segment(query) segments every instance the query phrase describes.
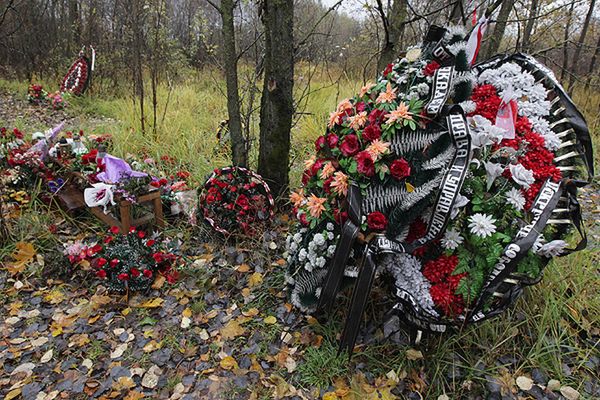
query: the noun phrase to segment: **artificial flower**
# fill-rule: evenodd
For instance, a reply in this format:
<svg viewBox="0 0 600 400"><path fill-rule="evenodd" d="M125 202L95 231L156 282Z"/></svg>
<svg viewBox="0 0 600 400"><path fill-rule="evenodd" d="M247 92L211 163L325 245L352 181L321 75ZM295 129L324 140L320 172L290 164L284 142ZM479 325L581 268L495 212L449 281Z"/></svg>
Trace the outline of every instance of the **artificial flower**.
<svg viewBox="0 0 600 400"><path fill-rule="evenodd" d="M307 200L307 205L310 215L315 218L320 218L322 212L326 210L324 205L327 201L327 198L322 198L315 196L313 193Z"/></svg>
<svg viewBox="0 0 600 400"><path fill-rule="evenodd" d="M364 111L359 113L354 116L348 118L349 123L349 127L355 130L356 131L360 130L366 123L368 118L367 117L367 113Z"/></svg>
<svg viewBox="0 0 600 400"><path fill-rule="evenodd" d="M328 162L324 164L324 165L320 175L321 179L327 179L333 175L336 170L336 168L334 167L332 162Z"/></svg>
<svg viewBox="0 0 600 400"><path fill-rule="evenodd" d="M371 142L380 138L381 136L381 130L379 125L371 123L371 124L366 127L362 132L362 137L365 141L370 142Z"/></svg>
<svg viewBox="0 0 600 400"><path fill-rule="evenodd" d="M510 189L510 190L506 192L505 196L508 203L515 207L515 209L519 211L523 210L526 201L525 198L520 190L513 188Z"/></svg>
<svg viewBox="0 0 600 400"><path fill-rule="evenodd" d="M362 174L368 177L375 175L375 169L374 162L371 155L368 151L363 151L358 153L355 158L357 162L357 171Z"/></svg>
<svg viewBox="0 0 600 400"><path fill-rule="evenodd" d="M448 229L444 234L443 238L441 239L441 243L444 248L448 250L454 250L463 243L464 239L459 232L453 229Z"/></svg>
<svg viewBox="0 0 600 400"><path fill-rule="evenodd" d="M344 156L352 156L358 152L360 148L357 136L352 134L345 136L340 146L340 150Z"/></svg>
<svg viewBox="0 0 600 400"><path fill-rule="evenodd" d="M535 178L533 172L533 171L527 169L521 164L510 164L509 167L512 179L518 184L527 189L535 182Z"/></svg>
<svg viewBox="0 0 600 400"><path fill-rule="evenodd" d="M389 150L391 144L388 142L384 142L378 139L376 139L367 147L366 151L370 154L372 159L376 162L381 156L381 155L385 154L390 151Z"/></svg>
<svg viewBox="0 0 600 400"><path fill-rule="evenodd" d="M290 201L293 203L294 207L299 207L303 205L305 201L304 193L304 189L298 189L300 190L291 193L290 197Z"/></svg>
<svg viewBox="0 0 600 400"><path fill-rule="evenodd" d="M378 231L380 232L385 230L387 226L388 222L387 218L383 213L376 211L370 213L367 217L367 224L370 230L374 231Z"/></svg>
<svg viewBox="0 0 600 400"><path fill-rule="evenodd" d="M563 240L554 240L550 242L542 245L540 249L536 253L548 258L555 257L561 255L568 244Z"/></svg>
<svg viewBox="0 0 600 400"><path fill-rule="evenodd" d="M411 172L411 168L408 162L404 158L400 158L393 161L390 167L390 174L395 178L399 180L407 178Z"/></svg>
<svg viewBox="0 0 600 400"><path fill-rule="evenodd" d="M339 195L346 196L348 188L348 176L341 171L334 172L332 183L329 185L333 188L333 192Z"/></svg>
<svg viewBox="0 0 600 400"><path fill-rule="evenodd" d="M468 218L469 224L470 232L476 236L484 238L492 235L496 230L495 224L496 220L489 215L480 213L476 213Z"/></svg>
<svg viewBox="0 0 600 400"><path fill-rule="evenodd" d="M397 121L408 120L412 120L412 116L409 111L409 107L403 102L401 102L396 109L391 111L390 113L385 115L387 125L391 125Z"/></svg>
<svg viewBox="0 0 600 400"><path fill-rule="evenodd" d="M366 85L362 87L359 93L359 97L363 97L376 85L373 83L367 83Z"/></svg>
<svg viewBox="0 0 600 400"><path fill-rule="evenodd" d="M331 113L330 112L330 116L328 126L329 128L333 128L334 126L339 125L341 124L341 120L344 115L344 113L336 111Z"/></svg>
<svg viewBox="0 0 600 400"><path fill-rule="evenodd" d="M376 101L378 103L391 103L395 101L397 96L396 92L398 88L392 88L391 83L388 82L386 86L386 91L379 94Z"/></svg>

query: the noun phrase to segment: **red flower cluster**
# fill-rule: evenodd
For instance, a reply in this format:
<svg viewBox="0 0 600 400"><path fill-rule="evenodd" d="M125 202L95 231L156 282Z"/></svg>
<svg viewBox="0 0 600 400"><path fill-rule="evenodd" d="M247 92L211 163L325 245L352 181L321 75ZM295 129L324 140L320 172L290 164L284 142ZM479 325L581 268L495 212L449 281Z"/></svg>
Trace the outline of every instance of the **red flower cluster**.
<svg viewBox="0 0 600 400"><path fill-rule="evenodd" d="M534 175L535 181L528 190L522 190L526 200L525 209L530 208L542 185L547 179L551 179L556 182L562 178L560 170L553 164L554 154L545 147L544 137L533 131L531 123L526 116L518 116L515 125L516 137L513 139L505 139L495 146L494 150L501 147L508 147L518 150L526 149L523 156L519 157L518 162L522 164L525 168L532 171ZM481 115L494 123L500 105L502 101L493 85L482 85L474 88L472 99L476 104L476 110L473 114ZM505 171L504 176L510 179L511 176L509 171Z"/></svg>
<svg viewBox="0 0 600 400"><path fill-rule="evenodd" d="M461 314L464 309L464 300L461 295L456 295L455 292L461 279L467 275L465 273L454 275L452 274L458 263L458 257L454 255L450 256L443 255L438 258L430 261L426 263L423 270L423 274L432 284L430 293L435 304L438 307L448 316L455 316Z"/></svg>
<svg viewBox="0 0 600 400"><path fill-rule="evenodd" d="M200 198L200 202L205 219L218 231L226 234L241 230L244 234L253 234L256 224L266 222L272 214L273 202L268 186L259 176L243 168L234 167L232 168L216 169L211 177L205 184Z"/></svg>
<svg viewBox="0 0 600 400"><path fill-rule="evenodd" d="M80 95L84 92L87 87L88 71L88 65L87 60L83 57L79 57L73 64L70 68L68 72L65 76L61 85L61 92L70 92L76 95Z"/></svg>
<svg viewBox="0 0 600 400"><path fill-rule="evenodd" d="M367 217L367 224L370 230L373 231L380 232L384 231L387 227L388 221L385 215L380 212L376 211L370 213Z"/></svg>

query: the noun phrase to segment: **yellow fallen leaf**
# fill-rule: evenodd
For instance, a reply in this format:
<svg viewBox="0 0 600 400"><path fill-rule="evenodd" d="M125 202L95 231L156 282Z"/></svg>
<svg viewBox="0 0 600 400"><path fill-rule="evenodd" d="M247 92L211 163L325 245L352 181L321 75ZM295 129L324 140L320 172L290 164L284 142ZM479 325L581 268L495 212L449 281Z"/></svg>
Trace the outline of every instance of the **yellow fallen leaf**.
<svg viewBox="0 0 600 400"><path fill-rule="evenodd" d="M189 308L184 309L183 314L182 312L183 317L191 318L190 317L192 316L192 312L191 308L187 307Z"/></svg>
<svg viewBox="0 0 600 400"><path fill-rule="evenodd" d="M249 271L250 269L249 265L244 263L245 264L241 264L236 268L238 272L240 272L244 273Z"/></svg>
<svg viewBox="0 0 600 400"><path fill-rule="evenodd" d="M277 321L275 317L273 316L269 316L265 318L264 319L263 321L267 324L275 324Z"/></svg>
<svg viewBox="0 0 600 400"><path fill-rule="evenodd" d="M8 265L7 269L12 275L16 275L18 273L23 272L27 264L32 261L35 257L36 253L34 246L28 242L19 242L16 244L16 248L12 255L14 262Z"/></svg>
<svg viewBox="0 0 600 400"><path fill-rule="evenodd" d="M235 320L231 320L225 324L220 330L221 335L224 340L229 340L241 335L245 332L245 328L241 326L239 321Z"/></svg>
<svg viewBox="0 0 600 400"><path fill-rule="evenodd" d="M146 395L137 391L130 391L124 399L125 400L140 400L145 398L146 396Z"/></svg>
<svg viewBox="0 0 600 400"><path fill-rule="evenodd" d="M233 357L229 356L224 357L220 362L221 369L222 368L226 370L238 369L238 365L236 361Z"/></svg>
<svg viewBox="0 0 600 400"><path fill-rule="evenodd" d="M162 344L158 342L155 340L151 340L143 347L143 351L147 353L152 352L162 347Z"/></svg>
<svg viewBox="0 0 600 400"><path fill-rule="evenodd" d="M113 383L112 388L114 390L118 391L127 390L132 388L136 386L136 385L131 377L130 377L123 376L118 378L117 382Z"/></svg>
<svg viewBox="0 0 600 400"><path fill-rule="evenodd" d="M44 300L49 303L54 305L57 304L61 303L65 299L65 295L62 290L58 288L53 288L45 297L44 295Z"/></svg>
<svg viewBox="0 0 600 400"><path fill-rule="evenodd" d="M166 280L166 278L162 275L158 275L152 285L152 288L155 289L161 289L164 284Z"/></svg>
<svg viewBox="0 0 600 400"><path fill-rule="evenodd" d="M424 358L422 352L419 350L412 349L408 349L406 352L406 356L408 360L415 360L422 359Z"/></svg>
<svg viewBox="0 0 600 400"><path fill-rule="evenodd" d="M335 392L328 392L323 395L322 400L338 400L338 397Z"/></svg>
<svg viewBox="0 0 600 400"><path fill-rule="evenodd" d="M151 300L149 300L138 305L139 308L157 308L161 306L164 301L164 299L158 297Z"/></svg>
<svg viewBox="0 0 600 400"><path fill-rule="evenodd" d="M259 310L256 308L251 308L246 311L243 311L242 314L243 315L247 317L253 317L259 314Z"/></svg>
<svg viewBox="0 0 600 400"><path fill-rule="evenodd" d="M21 388L17 388L9 392L4 398L6 400L11 400L17 398L21 393Z"/></svg>
<svg viewBox="0 0 600 400"><path fill-rule="evenodd" d="M257 272L256 272L252 274L248 280L248 283L249 287L253 287L258 285L263 282L263 277L261 273Z"/></svg>
<svg viewBox="0 0 600 400"><path fill-rule="evenodd" d="M121 311L121 312L123 316L126 316L133 310L129 307L126 308Z"/></svg>

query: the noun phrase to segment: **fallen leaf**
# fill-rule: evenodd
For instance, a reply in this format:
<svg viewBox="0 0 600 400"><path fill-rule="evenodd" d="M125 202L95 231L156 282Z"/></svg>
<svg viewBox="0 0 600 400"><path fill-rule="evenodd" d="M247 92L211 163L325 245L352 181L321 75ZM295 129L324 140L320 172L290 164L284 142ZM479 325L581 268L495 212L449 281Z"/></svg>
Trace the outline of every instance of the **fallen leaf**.
<svg viewBox="0 0 600 400"><path fill-rule="evenodd" d="M145 373L141 383L143 387L149 388L152 389L156 387L158 383L159 375L161 375L162 371L158 366L154 365Z"/></svg>
<svg viewBox="0 0 600 400"><path fill-rule="evenodd" d="M560 389L560 393L568 400L575 400L579 399L580 395L578 391L573 388L569 386L562 386Z"/></svg>
<svg viewBox="0 0 600 400"><path fill-rule="evenodd" d="M115 359L121 357L126 349L127 349L128 345L127 343L123 343L119 345L110 353L110 358L113 359Z"/></svg>
<svg viewBox="0 0 600 400"><path fill-rule="evenodd" d="M237 369L238 365L236 361L233 357L229 356L227 356L221 360L220 363L221 368L228 370Z"/></svg>
<svg viewBox="0 0 600 400"><path fill-rule="evenodd" d="M162 288L162 287L166 281L166 278L162 275L158 275L152 285L153 290L154 289L158 289Z"/></svg>
<svg viewBox="0 0 600 400"><path fill-rule="evenodd" d="M40 361L41 363L45 363L51 360L53 356L53 349L50 349L41 357Z"/></svg>
<svg viewBox="0 0 600 400"><path fill-rule="evenodd" d="M547 389L551 391L555 391L560 389L561 385L560 381L559 381L555 379L551 379L548 381L547 388Z"/></svg>
<svg viewBox="0 0 600 400"><path fill-rule="evenodd" d="M139 308L156 308L161 306L164 301L164 299L163 299L159 297L149 300L138 305Z"/></svg>
<svg viewBox="0 0 600 400"><path fill-rule="evenodd" d="M527 391L531 390L533 386L533 380L528 377L524 376L520 376L516 378L516 383L518 387L522 390Z"/></svg>
<svg viewBox="0 0 600 400"><path fill-rule="evenodd" d="M119 377L117 381L113 383L112 388L113 390L118 391L127 390L131 389L136 386L136 385L132 378L130 377L122 376L120 377Z"/></svg>
<svg viewBox="0 0 600 400"><path fill-rule="evenodd" d="M146 395L137 391L130 391L124 399L125 400L140 400L145 398L146 396Z"/></svg>
<svg viewBox="0 0 600 400"><path fill-rule="evenodd" d="M17 398L21 393L21 388L17 388L13 390L9 392L8 392L4 398L4 400L11 400Z"/></svg>
<svg viewBox="0 0 600 400"><path fill-rule="evenodd" d="M32 243L26 242L17 242L15 251L11 255L14 261L14 262L8 265L7 269L12 275L16 275L18 273L23 272L27 264L33 260L36 254L35 248Z"/></svg>
<svg viewBox="0 0 600 400"><path fill-rule="evenodd" d="M245 328L240 325L239 321L235 320L231 320L220 329L221 336L225 340L229 340L241 335L245 332Z"/></svg>
<svg viewBox="0 0 600 400"><path fill-rule="evenodd" d="M275 317L273 316L269 316L263 319L264 323L269 324L275 324L277 321Z"/></svg>
<svg viewBox="0 0 600 400"><path fill-rule="evenodd" d="M189 308L184 309L184 311L182 313L183 316L186 317L190 318L192 316L192 312L191 308L187 307Z"/></svg>
<svg viewBox="0 0 600 400"><path fill-rule="evenodd" d="M241 264L235 269L239 272L240 272L244 273L249 271L250 269L249 265L247 264Z"/></svg>
<svg viewBox="0 0 600 400"><path fill-rule="evenodd" d="M35 367L35 364L31 363L25 363L16 367L11 373L11 375L15 375L21 373L26 373L27 376L31 376Z"/></svg>
<svg viewBox="0 0 600 400"><path fill-rule="evenodd" d="M147 353L152 352L156 350L161 348L162 346L160 343L155 340L151 340L143 347L143 351Z"/></svg>
<svg viewBox="0 0 600 400"><path fill-rule="evenodd" d="M423 355L421 351L419 350L412 349L408 349L406 352L406 356L408 360L416 360L423 359Z"/></svg>
<svg viewBox="0 0 600 400"><path fill-rule="evenodd" d="M44 300L49 303L55 305L60 303L65 300L65 295L61 289L57 288L53 288L45 297L44 295Z"/></svg>
<svg viewBox="0 0 600 400"><path fill-rule="evenodd" d="M180 326L182 329L186 329L190 327L191 321L192 320L188 317L183 316L182 319Z"/></svg>
<svg viewBox="0 0 600 400"><path fill-rule="evenodd" d="M258 285L263 282L263 277L261 273L257 272L256 272L252 274L248 280L248 283L249 287L253 287Z"/></svg>

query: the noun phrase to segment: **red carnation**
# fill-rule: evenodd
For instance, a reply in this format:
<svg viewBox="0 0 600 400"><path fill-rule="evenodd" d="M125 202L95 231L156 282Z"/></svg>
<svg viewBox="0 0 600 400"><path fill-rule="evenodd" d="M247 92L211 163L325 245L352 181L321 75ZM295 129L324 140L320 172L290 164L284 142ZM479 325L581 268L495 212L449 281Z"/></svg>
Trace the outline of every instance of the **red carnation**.
<svg viewBox="0 0 600 400"><path fill-rule="evenodd" d="M392 72L393 68L393 63L389 63L391 64L388 64L383 72L383 76L385 77L390 73Z"/></svg>
<svg viewBox="0 0 600 400"><path fill-rule="evenodd" d="M107 264L108 262L105 258L101 257L99 258L98 258L96 263L97 267L101 268Z"/></svg>
<svg viewBox="0 0 600 400"><path fill-rule="evenodd" d="M440 64L435 61L432 61L426 65L423 70L423 74L426 76L430 76L434 75L435 71L440 68Z"/></svg>
<svg viewBox="0 0 600 400"><path fill-rule="evenodd" d="M346 156L352 156L358 152L359 150L359 145L358 138L356 135L352 134L351 135L347 135L343 140L340 146L340 149L342 153Z"/></svg>
<svg viewBox="0 0 600 400"><path fill-rule="evenodd" d="M118 275L117 278L122 281L128 281L129 279L129 275L126 273L122 273Z"/></svg>
<svg viewBox="0 0 600 400"><path fill-rule="evenodd" d="M318 171L322 168L324 164L323 160L317 160L312 166L310 171L311 173L311 175L316 175Z"/></svg>
<svg viewBox="0 0 600 400"><path fill-rule="evenodd" d="M365 175L369 177L373 176L375 173L375 169L373 160L370 154L366 151L361 151L363 152L358 153L355 158L358 164L357 168L358 172Z"/></svg>
<svg viewBox="0 0 600 400"><path fill-rule="evenodd" d="M101 269L96 272L96 276L102 279L106 278L107 274L105 270Z"/></svg>
<svg viewBox="0 0 600 400"><path fill-rule="evenodd" d="M370 124L363 130L362 134L362 138L367 141L370 142L380 138L381 136L381 130L379 125L375 124Z"/></svg>
<svg viewBox="0 0 600 400"><path fill-rule="evenodd" d="M153 239L149 240L146 243L146 245L150 247L154 245L155 244L155 240L151 240Z"/></svg>
<svg viewBox="0 0 600 400"><path fill-rule="evenodd" d="M151 270L147 269L144 269L143 271L143 275L147 278L151 278L153 274Z"/></svg>
<svg viewBox="0 0 600 400"><path fill-rule="evenodd" d="M393 177L400 180L410 176L411 168L408 162L405 159L401 158L393 161L390 167L390 172Z"/></svg>
<svg viewBox="0 0 600 400"><path fill-rule="evenodd" d="M137 236L141 239L143 239L146 235L147 234L143 231L139 231L138 233L137 231Z"/></svg>
<svg viewBox="0 0 600 400"><path fill-rule="evenodd" d="M367 223L370 230L375 231L383 231L386 229L388 222L386 216L380 212L376 211L370 213L367 217Z"/></svg>
<svg viewBox="0 0 600 400"><path fill-rule="evenodd" d="M335 148L338 144L339 140L338 136L332 133L326 136L326 141L329 148Z"/></svg>
<svg viewBox="0 0 600 400"><path fill-rule="evenodd" d="M131 272L131 275L135 278L139 277L141 273L140 272L138 269L134 268L132 268L130 272Z"/></svg>
<svg viewBox="0 0 600 400"><path fill-rule="evenodd" d="M304 226L308 226L309 224L307 217L305 213L301 213L299 217L300 223Z"/></svg>
<svg viewBox="0 0 600 400"><path fill-rule="evenodd" d="M120 261L117 259L112 259L109 264L111 268L115 268L119 263Z"/></svg>

